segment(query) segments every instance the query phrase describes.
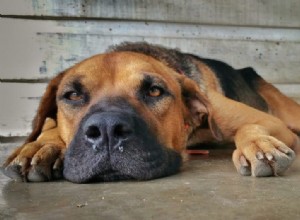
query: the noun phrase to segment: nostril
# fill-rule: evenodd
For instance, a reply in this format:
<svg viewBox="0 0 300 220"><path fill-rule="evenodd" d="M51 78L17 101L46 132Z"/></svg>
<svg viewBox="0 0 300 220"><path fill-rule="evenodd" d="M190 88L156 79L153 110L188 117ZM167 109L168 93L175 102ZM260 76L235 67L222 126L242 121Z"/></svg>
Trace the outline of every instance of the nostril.
<svg viewBox="0 0 300 220"><path fill-rule="evenodd" d="M116 125L113 131L113 133L114 137L121 138L125 138L132 133L132 129L131 131L130 127L127 126L122 124L117 124L119 125Z"/></svg>
<svg viewBox="0 0 300 220"><path fill-rule="evenodd" d="M85 134L88 140L93 141L94 141L100 138L101 137L101 133L98 127L96 126L90 126L87 130Z"/></svg>

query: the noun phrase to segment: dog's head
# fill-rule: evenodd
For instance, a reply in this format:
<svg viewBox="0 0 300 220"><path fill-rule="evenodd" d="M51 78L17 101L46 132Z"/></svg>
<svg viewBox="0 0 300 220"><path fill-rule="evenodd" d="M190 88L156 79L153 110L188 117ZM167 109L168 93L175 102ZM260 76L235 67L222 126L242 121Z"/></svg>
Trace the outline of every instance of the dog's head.
<svg viewBox="0 0 300 220"><path fill-rule="evenodd" d="M208 115L208 104L203 93L196 82L181 74L164 61L144 53L129 51L115 50L115 51L92 57L80 63L60 74L50 82L42 99L35 121L34 129L28 140L32 140L36 138L46 117L53 117L57 122L61 138L68 147L64 161L64 177L72 182L107 181L125 179L131 179L144 180L156 178L176 173L179 169L182 161L181 154L186 147L188 136L191 131L187 126L194 127L200 125L204 115Z"/></svg>

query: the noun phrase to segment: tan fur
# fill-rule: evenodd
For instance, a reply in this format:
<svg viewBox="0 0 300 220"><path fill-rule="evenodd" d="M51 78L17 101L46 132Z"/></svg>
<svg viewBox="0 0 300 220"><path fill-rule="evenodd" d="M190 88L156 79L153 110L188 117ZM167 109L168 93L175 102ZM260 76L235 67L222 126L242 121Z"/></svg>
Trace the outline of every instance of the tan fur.
<svg viewBox="0 0 300 220"><path fill-rule="evenodd" d="M271 114L281 119L289 128L298 133L300 133L300 105L294 101L290 99L283 94L276 88L270 84L262 80L261 80L259 84L259 91L258 91L264 98L268 104L270 111Z"/></svg>

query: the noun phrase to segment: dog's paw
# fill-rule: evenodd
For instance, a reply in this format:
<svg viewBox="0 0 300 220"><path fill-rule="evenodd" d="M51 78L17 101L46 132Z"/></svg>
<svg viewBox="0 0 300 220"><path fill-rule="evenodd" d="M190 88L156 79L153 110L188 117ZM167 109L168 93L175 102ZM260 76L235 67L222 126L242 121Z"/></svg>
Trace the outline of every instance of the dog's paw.
<svg viewBox="0 0 300 220"><path fill-rule="evenodd" d="M243 146L238 147L238 149L234 151L232 158L235 166L237 170L241 175L248 176L252 175L256 177L275 176L281 175L291 165L295 158L295 154L293 150L277 139L271 136L265 135L258 135L255 139L249 140L243 143Z"/></svg>
<svg viewBox="0 0 300 220"><path fill-rule="evenodd" d="M34 141L23 146L15 151L8 159L1 169L4 174L9 177L17 181L24 181L37 182L53 180L62 178L62 163L64 151L60 145L49 143L44 144L37 141Z"/></svg>
<svg viewBox="0 0 300 220"><path fill-rule="evenodd" d="M25 144L14 151L1 168L2 172L7 176L15 180L20 181L26 181L37 182L53 180L62 178L62 172L63 158L65 149L65 145L61 139L57 127L56 123L53 119L47 118L41 132L41 133L37 140L32 142Z"/></svg>

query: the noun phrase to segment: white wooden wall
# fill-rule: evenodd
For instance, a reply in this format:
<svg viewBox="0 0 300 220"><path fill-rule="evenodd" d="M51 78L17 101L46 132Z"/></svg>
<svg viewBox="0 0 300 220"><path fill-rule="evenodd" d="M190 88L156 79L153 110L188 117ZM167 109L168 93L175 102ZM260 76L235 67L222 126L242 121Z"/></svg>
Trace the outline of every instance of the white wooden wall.
<svg viewBox="0 0 300 220"><path fill-rule="evenodd" d="M110 45L125 41L146 41L171 47L177 47L184 51L193 53L203 56L223 60L238 68L253 66L264 78L273 83L282 91L295 100L300 102L300 0L292 0L176 0L56 0L48 1L40 0L0 0L0 136L24 136L30 132L31 121L36 110L40 98L46 86L45 79L49 79L64 69L85 58L104 51Z"/></svg>

